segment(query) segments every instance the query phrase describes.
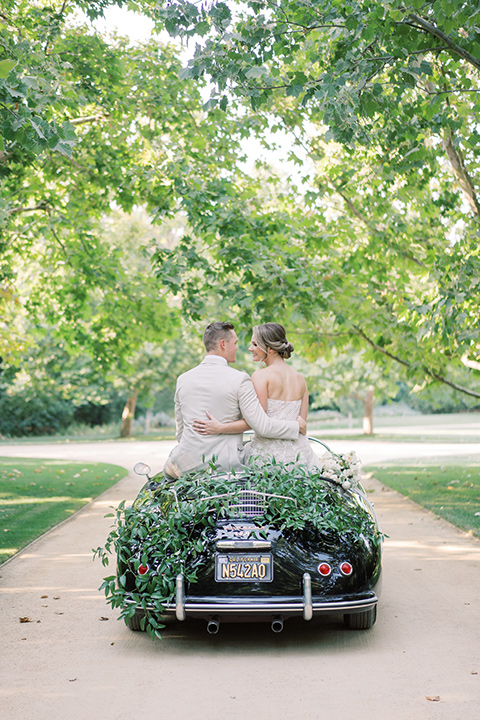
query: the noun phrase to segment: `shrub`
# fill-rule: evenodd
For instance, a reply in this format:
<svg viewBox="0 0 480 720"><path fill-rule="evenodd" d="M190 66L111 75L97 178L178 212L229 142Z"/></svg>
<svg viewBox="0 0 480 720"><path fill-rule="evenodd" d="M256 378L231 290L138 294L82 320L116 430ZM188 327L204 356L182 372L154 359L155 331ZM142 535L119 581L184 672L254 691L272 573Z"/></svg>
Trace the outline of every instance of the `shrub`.
<svg viewBox="0 0 480 720"><path fill-rule="evenodd" d="M48 435L59 432L67 428L73 420L74 406L62 398L53 396L49 394L35 394L30 397L25 393L10 395L0 392L0 434L7 436Z"/></svg>

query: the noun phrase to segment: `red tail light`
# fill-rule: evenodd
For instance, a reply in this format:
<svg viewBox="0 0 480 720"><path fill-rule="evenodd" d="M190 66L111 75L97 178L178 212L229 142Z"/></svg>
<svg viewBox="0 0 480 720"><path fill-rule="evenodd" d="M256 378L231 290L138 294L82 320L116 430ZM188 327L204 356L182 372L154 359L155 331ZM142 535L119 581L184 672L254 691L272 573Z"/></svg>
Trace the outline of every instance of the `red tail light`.
<svg viewBox="0 0 480 720"><path fill-rule="evenodd" d="M330 565L326 562L319 564L318 571L322 576L326 577L330 575L332 570Z"/></svg>
<svg viewBox="0 0 480 720"><path fill-rule="evenodd" d="M140 564L138 568L138 572L140 575L144 575L149 571L149 567L147 563L147 565Z"/></svg>
<svg viewBox="0 0 480 720"><path fill-rule="evenodd" d="M351 575L353 571L353 567L352 566L349 562L345 561L343 562L342 562L340 566L340 570L343 575L347 576Z"/></svg>

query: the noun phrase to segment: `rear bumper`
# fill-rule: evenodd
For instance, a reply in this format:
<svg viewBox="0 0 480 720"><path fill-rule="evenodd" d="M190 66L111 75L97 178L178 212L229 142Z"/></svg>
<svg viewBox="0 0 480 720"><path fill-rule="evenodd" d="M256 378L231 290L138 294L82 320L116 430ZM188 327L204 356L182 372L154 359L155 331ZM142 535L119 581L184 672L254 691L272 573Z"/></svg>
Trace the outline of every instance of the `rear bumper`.
<svg viewBox="0 0 480 720"><path fill-rule="evenodd" d="M311 580L309 574L305 573L303 577L303 596L283 598L274 597L268 598L228 598L222 597L200 598L185 596L183 576L178 576L175 602L168 603L164 609L164 616L174 616L181 621L187 617L208 619L215 615L223 619L250 618L268 619L278 616L285 618L292 617L303 617L306 621L323 614L349 614L367 611L376 606L378 602L378 596L372 590L352 598L334 598L330 600L311 598Z"/></svg>

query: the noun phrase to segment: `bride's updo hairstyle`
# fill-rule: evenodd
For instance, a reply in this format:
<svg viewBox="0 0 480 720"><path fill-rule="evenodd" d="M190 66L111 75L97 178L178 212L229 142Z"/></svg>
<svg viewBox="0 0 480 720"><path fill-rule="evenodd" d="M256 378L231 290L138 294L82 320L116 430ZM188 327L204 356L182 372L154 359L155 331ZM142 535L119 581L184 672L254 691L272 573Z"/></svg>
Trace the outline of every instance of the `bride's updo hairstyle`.
<svg viewBox="0 0 480 720"><path fill-rule="evenodd" d="M288 359L291 355L294 349L293 344L287 340L285 328L281 324L271 322L253 327L253 334L257 344L263 352L267 353L267 349L270 348L276 352L284 359Z"/></svg>

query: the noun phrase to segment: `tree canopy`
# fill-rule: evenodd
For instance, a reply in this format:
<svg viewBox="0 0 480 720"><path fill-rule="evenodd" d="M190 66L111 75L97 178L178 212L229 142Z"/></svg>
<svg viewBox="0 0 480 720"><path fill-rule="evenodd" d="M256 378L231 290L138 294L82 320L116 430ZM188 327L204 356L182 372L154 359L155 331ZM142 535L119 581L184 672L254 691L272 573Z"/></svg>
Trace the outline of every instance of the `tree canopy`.
<svg viewBox="0 0 480 720"><path fill-rule="evenodd" d="M311 359L352 349L421 385L439 380L477 398L480 346L479 301L480 283L478 174L480 34L478 30L480 4L454 0L377 2L369 0L262 0L198 3L181 0L35 2L0 0L0 335L0 349L5 360L19 354L35 333L61 343L72 357L86 353L100 373L114 367L126 379L140 376L148 358L137 355L147 335L153 344L176 338L182 317L194 322L222 314L245 326L272 319L284 322ZM178 47L152 39L134 46L124 38L104 38L90 22L112 4L143 12L194 51L189 60L181 60ZM132 245L104 220L117 211L129 213L141 205L159 227L177 217L177 241L135 236ZM295 177L286 177L265 164L252 171L243 164L251 138L297 166Z"/></svg>
<svg viewBox="0 0 480 720"><path fill-rule="evenodd" d="M233 187L209 216L201 238L216 259L221 286L234 283L238 303L263 317L274 309L322 336L364 342L376 354L401 364L413 379L443 380L479 398L475 383L461 385L454 380L464 365L478 370L479 341L478 144L480 37L477 26L480 5L463 2L376 2L361 0L318 2L304 0L197 5L180 0L163 4L160 13L171 33L198 39L196 51L182 75L187 78L210 77L212 105L235 108L246 99L262 127L289 132L294 142L291 154L300 166L308 159L304 190L288 201L289 209L272 208ZM170 275L175 257L186 263L181 246L167 258L158 257L161 268L167 262ZM256 297L249 306L246 297Z"/></svg>
<svg viewBox="0 0 480 720"><path fill-rule="evenodd" d="M176 175L197 183L198 165L213 178L231 162L234 131L222 112L213 113L212 122L204 123L200 89L178 77L181 67L174 48L153 40L133 47L124 37L106 41L89 23L80 23L73 10L84 9L93 17L111 2L65 2L57 11L49 2L1 2L0 105L2 109L0 164L1 209L0 298L6 318L19 317L23 311L38 324L51 326L64 343L90 350L93 361L105 365L113 358L128 358L146 332L151 340L166 337L179 312L167 301L165 288L149 270L150 238L134 250L137 256L144 252L145 262L132 261L132 251L116 242L115 233L106 236L101 220L117 208L129 213L136 206L145 206L154 220L179 212L184 201L175 187ZM3 328L2 352L8 354L14 334L10 325Z"/></svg>

